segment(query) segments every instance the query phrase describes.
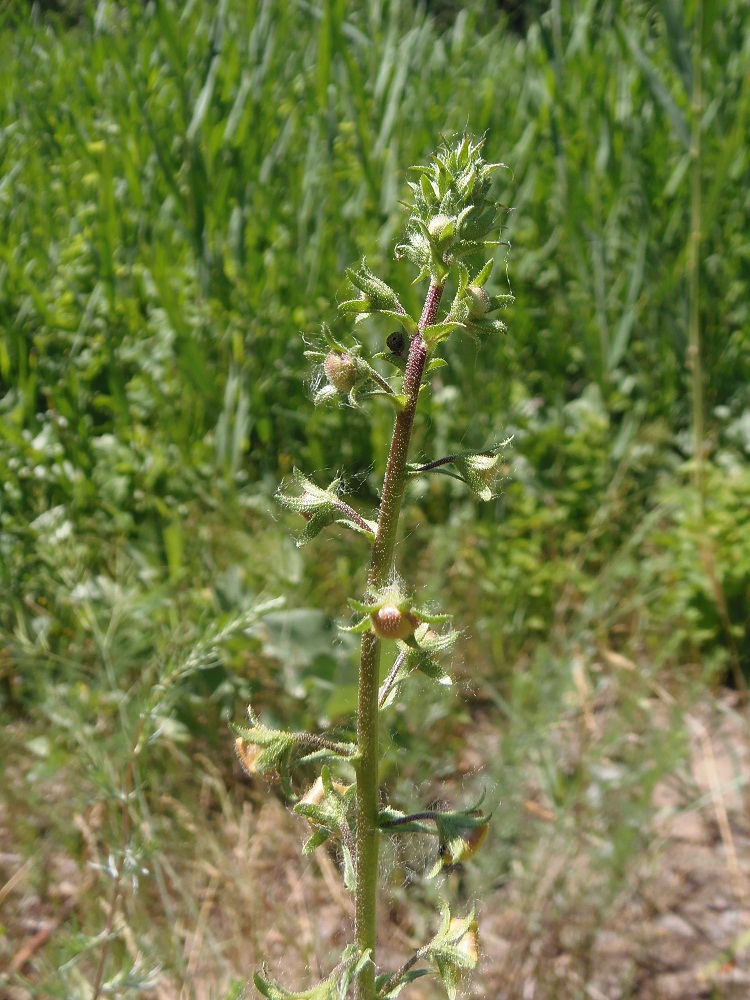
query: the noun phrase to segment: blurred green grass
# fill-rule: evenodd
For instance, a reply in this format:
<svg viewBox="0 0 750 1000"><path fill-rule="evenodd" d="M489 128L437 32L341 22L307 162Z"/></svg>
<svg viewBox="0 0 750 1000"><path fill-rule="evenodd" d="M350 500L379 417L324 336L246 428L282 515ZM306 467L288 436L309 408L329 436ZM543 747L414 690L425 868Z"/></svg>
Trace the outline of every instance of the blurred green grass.
<svg viewBox="0 0 750 1000"><path fill-rule="evenodd" d="M313 334L345 294L343 270L364 255L415 309L420 293L394 263L407 165L425 158L444 134L487 131L487 157L508 163L497 196L513 208L490 291L515 291L507 338L476 346L453 337L416 441L426 460L455 447L481 447L514 433L502 496L480 510L446 479L418 482L410 496L400 558L406 574L452 609L467 634L458 668L476 706L490 705L515 733L529 726L543 745L548 732L519 690L547 690L547 665L614 648L674 680L738 677L748 669L750 374L747 237L748 9L740 0L704 5L701 320L706 410L707 496L701 511L690 483L687 246L690 218L691 37L677 4L613 0L549 5L519 31L491 4L441 5L439 19L408 2L152 2L70 6L66 20L16 2L0 12L0 588L0 695L3 718L21 727L37 772L74 774L93 752L81 803L109 802L105 844L119 830L115 791L132 759L134 727L145 713L155 771L193 746L226 765L224 723L251 697L270 716L303 726L344 719L353 702L354 656L347 644L328 644L346 596L363 583L361 543L333 536L300 554L272 497L279 479L296 464L321 478L343 471L360 503L373 508L391 420L389 412L312 409L300 333ZM447 731L438 721L432 718L434 743L395 718L390 738L413 756L412 771L428 766ZM549 694L549 708L562 711L572 683L566 673ZM372 328L364 336L378 349L389 330ZM66 996L59 962L47 971ZM387 766L411 773L399 754Z"/></svg>

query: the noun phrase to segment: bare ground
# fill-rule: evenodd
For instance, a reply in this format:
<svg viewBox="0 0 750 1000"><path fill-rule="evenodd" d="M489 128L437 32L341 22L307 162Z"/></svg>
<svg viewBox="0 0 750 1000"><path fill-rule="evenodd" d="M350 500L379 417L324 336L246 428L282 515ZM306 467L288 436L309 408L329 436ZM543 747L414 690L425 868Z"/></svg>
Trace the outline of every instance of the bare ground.
<svg viewBox="0 0 750 1000"><path fill-rule="evenodd" d="M619 891L610 898L601 874L589 865L585 841L564 837L541 790L529 788L526 804L533 835L523 866L481 900L480 926L482 953L479 971L464 986L464 997L504 1000L698 1000L746 1000L750 995L750 742L747 712L736 693L724 692L683 716L691 741L688 775L660 782L653 795L653 815L645 836L646 848L631 859ZM302 824L265 790L232 783L208 761L199 761L202 777L189 804L164 794L152 803L161 836L176 831L174 851L154 852L147 864L160 888L126 893L113 926L124 957L143 959L145 941L156 954L161 946L181 957L143 996L150 1000L207 1000L221 997L232 977L245 977L265 958L271 972L289 987L321 978L351 934L352 908L331 856L319 851L312 859L299 859ZM0 998L9 1000L45 995L45 983L60 983L54 969L76 949L72 931L102 931L109 913L108 881L92 874L92 864L107 865L107 825L100 806L70 812L75 851L54 840L44 810L65 812L69 789L64 775L35 789L32 803L24 791L25 771L6 766L6 786L0 794L0 966ZM395 968L429 933L429 915L412 916L398 895L381 913L381 962ZM403 994L420 1000L443 996L435 983L422 979ZM669 707L671 695L656 688L652 707L655 719ZM494 733L486 721L478 754L492 754ZM581 718L594 729L604 723L582 705ZM70 1000L88 997L84 974ZM24 808L37 815L22 818Z"/></svg>

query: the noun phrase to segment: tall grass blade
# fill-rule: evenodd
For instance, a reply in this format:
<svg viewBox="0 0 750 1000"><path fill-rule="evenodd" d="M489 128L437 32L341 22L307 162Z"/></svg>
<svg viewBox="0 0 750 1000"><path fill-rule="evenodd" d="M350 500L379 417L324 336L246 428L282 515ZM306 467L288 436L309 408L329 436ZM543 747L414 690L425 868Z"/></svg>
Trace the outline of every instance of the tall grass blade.
<svg viewBox="0 0 750 1000"><path fill-rule="evenodd" d="M640 46L633 33L624 22L620 21L617 24L617 31L643 72L652 94L672 125L675 136L686 150L690 148L690 131L686 118L677 105L652 62Z"/></svg>

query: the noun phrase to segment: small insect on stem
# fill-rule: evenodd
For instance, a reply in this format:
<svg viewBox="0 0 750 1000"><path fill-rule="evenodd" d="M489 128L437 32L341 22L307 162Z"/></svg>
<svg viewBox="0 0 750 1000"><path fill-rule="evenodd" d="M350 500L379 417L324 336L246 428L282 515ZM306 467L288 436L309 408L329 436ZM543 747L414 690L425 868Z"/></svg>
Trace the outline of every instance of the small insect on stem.
<svg viewBox="0 0 750 1000"><path fill-rule="evenodd" d="M408 352L407 348L408 344L407 338L405 334L401 329L390 333L386 340L386 345L392 353L402 358L406 358Z"/></svg>

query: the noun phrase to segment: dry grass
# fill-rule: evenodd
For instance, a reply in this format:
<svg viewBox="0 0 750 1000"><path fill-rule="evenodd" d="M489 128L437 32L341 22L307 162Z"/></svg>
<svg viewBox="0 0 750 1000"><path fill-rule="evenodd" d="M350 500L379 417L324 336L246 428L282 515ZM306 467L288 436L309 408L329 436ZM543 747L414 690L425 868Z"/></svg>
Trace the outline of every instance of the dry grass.
<svg viewBox="0 0 750 1000"><path fill-rule="evenodd" d="M702 997L741 1000L750 988L750 910L746 886L750 868L749 802L750 746L747 713L736 696L727 694L682 714L691 736L690 761L656 786L648 827L618 881L602 861L601 835L552 802L532 761L518 799L525 814L526 837L501 885L486 890L481 901L482 960L479 972L465 987L466 997L505 1000L563 1000L637 997L641 1000L685 1000ZM132 805L148 874L127 888L115 921L114 954L147 967L160 957L164 969L152 988L141 993L150 1000L213 1000L266 961L272 974L289 987L322 978L351 934L351 903L340 884L333 855L300 858L305 825L286 810L273 790L246 783L226 759L185 758L173 748L181 783L166 780ZM0 958L8 976L2 988L8 1000L61 995L59 967L66 962L70 1000L86 997L99 945L86 952L106 921L110 881L96 866L107 866L117 809L99 801L85 807L86 777L69 769L41 779L23 746L26 734L18 724L7 735L0 830L1 900L5 930ZM561 755L581 753L577 741L605 739L607 728L618 724L615 701L601 706L581 678L573 685L579 700L554 736ZM381 907L381 961L392 966L402 961L431 923L426 908L413 913L397 888L389 905ZM497 725L490 715L481 722L456 774L498 749ZM674 725L674 698L660 688L652 692L648 711L655 727ZM441 992L427 979L411 986L413 1000L432 1000Z"/></svg>

